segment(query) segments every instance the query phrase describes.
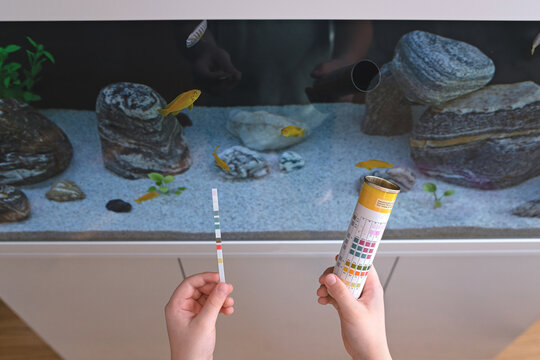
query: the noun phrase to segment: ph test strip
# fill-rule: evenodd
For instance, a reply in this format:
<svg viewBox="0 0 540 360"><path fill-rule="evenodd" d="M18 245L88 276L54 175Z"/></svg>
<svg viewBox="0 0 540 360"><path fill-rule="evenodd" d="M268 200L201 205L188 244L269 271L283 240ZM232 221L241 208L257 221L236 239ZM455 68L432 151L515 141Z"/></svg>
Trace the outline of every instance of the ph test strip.
<svg viewBox="0 0 540 360"><path fill-rule="evenodd" d="M218 194L217 189L213 188L212 191L213 208L214 226L216 242L217 255L219 276L220 276L220 282L226 282L225 277L223 259L222 244L221 237L220 224L219 211Z"/></svg>

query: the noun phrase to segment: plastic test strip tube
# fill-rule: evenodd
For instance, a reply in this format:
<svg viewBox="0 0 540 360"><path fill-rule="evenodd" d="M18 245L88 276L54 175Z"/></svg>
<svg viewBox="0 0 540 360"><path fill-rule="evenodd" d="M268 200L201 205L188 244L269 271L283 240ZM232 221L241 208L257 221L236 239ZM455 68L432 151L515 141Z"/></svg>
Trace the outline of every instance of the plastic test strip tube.
<svg viewBox="0 0 540 360"><path fill-rule="evenodd" d="M222 244L221 237L220 224L219 211L218 194L217 189L213 188L212 190L213 208L214 224L216 244L218 265L218 269L220 278L220 282L225 282L225 277L223 259Z"/></svg>
<svg viewBox="0 0 540 360"><path fill-rule="evenodd" d="M396 198L400 190L399 186L385 179L373 176L366 176L348 230L346 237L342 244L334 272L345 284L356 299L360 296L373 261Z"/></svg>

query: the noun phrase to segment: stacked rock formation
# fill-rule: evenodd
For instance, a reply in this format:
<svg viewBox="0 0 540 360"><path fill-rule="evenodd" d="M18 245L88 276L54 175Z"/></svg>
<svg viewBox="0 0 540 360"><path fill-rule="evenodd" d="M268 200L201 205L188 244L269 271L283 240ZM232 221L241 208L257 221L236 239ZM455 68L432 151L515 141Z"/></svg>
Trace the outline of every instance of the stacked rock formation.
<svg viewBox="0 0 540 360"><path fill-rule="evenodd" d="M231 179L239 179L258 178L266 176L269 172L269 167L267 161L260 153L241 146L234 146L223 151L219 156L228 166L230 170L226 171L220 167L220 169L225 177Z"/></svg>
<svg viewBox="0 0 540 360"><path fill-rule="evenodd" d="M13 99L0 99L0 184L24 185L37 183L59 174L67 168L72 158L72 146L65 133L55 124L28 105Z"/></svg>
<svg viewBox="0 0 540 360"><path fill-rule="evenodd" d="M492 60L475 47L469 44L422 31L414 31L403 36L397 44L393 60L381 68L381 85L366 97L366 114L362 124L362 130L368 135L383 135L388 136L399 135L410 131L412 126L410 103L429 106L441 104L481 88L487 84L493 77L495 70Z"/></svg>
<svg viewBox="0 0 540 360"><path fill-rule="evenodd" d="M172 115L164 117L157 113L159 109L164 108L167 104L163 97L146 85L124 82L109 85L101 90L97 98L96 109L98 121L98 129L101 142L103 160L106 168L118 175L128 179L145 178L149 172L157 172L163 174L177 174L188 170L192 161L187 143L183 137L183 129L177 119Z"/></svg>
<svg viewBox="0 0 540 360"><path fill-rule="evenodd" d="M428 109L414 126L410 141L411 155L417 166L422 172L450 183L484 189L498 189L515 185L540 174L540 86L532 82L488 86L483 89L440 106Z"/></svg>

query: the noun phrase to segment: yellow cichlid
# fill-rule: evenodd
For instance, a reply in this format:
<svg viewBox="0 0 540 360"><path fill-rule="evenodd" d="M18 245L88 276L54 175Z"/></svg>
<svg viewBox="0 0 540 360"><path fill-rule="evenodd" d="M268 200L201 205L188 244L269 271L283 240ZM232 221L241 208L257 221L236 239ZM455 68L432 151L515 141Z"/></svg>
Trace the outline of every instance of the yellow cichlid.
<svg viewBox="0 0 540 360"><path fill-rule="evenodd" d="M217 154L217 150L219 147L220 146L216 146L216 148L214 152L213 151L213 156L214 156L216 161L216 165L224 169L225 171L229 171L230 169L228 165L222 159L221 160Z"/></svg>
<svg viewBox="0 0 540 360"><path fill-rule="evenodd" d="M197 100L201 93L201 91L197 89L193 89L183 93L178 96L163 109L157 110L162 116L166 116L170 114L176 116L182 110L189 107L191 111L193 108L193 103Z"/></svg>
<svg viewBox="0 0 540 360"><path fill-rule="evenodd" d="M154 198L158 196L159 194L159 193L154 191L154 192L147 193L143 195L134 201L140 204L144 201L146 201Z"/></svg>
<svg viewBox="0 0 540 360"><path fill-rule="evenodd" d="M281 135L285 136L286 137L296 137L303 136L305 129L295 126L287 126L281 130Z"/></svg>
<svg viewBox="0 0 540 360"><path fill-rule="evenodd" d="M389 168L393 168L393 164L384 161L378 160L369 160L367 161L363 161L356 164L356 167L367 168L365 169L371 170L374 168L385 168L385 167Z"/></svg>

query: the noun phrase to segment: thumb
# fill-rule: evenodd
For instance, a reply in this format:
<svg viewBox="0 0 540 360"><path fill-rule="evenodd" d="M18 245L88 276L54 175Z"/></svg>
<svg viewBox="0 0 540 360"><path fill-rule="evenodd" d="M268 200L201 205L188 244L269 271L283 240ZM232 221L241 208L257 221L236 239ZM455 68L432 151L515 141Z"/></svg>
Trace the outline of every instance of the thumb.
<svg viewBox="0 0 540 360"><path fill-rule="evenodd" d="M219 313L227 297L232 291L232 286L228 284L224 283L218 283L208 297L198 317L200 321L205 323L214 327Z"/></svg>
<svg viewBox="0 0 540 360"><path fill-rule="evenodd" d="M343 282L336 275L331 273L326 276L324 282L328 291L332 297L336 302L340 311L346 313L349 311L351 311L356 303L356 301L351 293Z"/></svg>

